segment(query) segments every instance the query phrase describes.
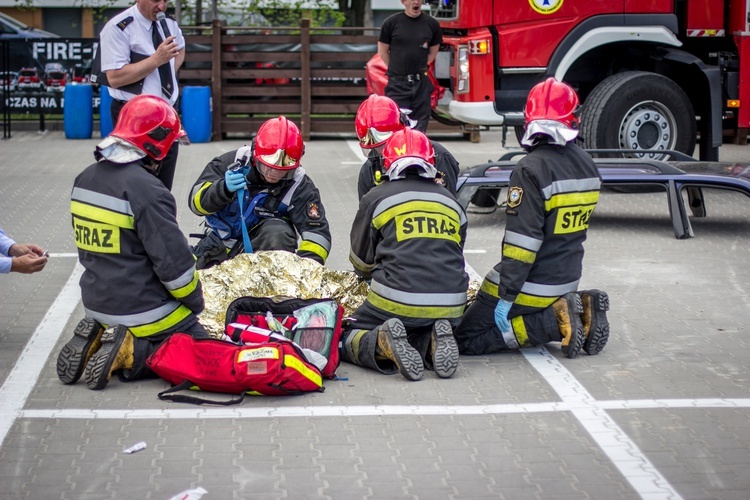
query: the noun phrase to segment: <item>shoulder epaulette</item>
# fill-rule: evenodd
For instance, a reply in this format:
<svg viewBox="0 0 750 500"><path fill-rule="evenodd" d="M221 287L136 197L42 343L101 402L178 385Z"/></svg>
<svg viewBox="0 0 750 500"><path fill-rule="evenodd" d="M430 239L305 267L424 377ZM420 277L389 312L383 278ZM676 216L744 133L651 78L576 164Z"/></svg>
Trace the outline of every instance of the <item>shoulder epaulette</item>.
<svg viewBox="0 0 750 500"><path fill-rule="evenodd" d="M119 22L117 25L121 30L124 30L128 25L134 21L134 17L132 16L128 16Z"/></svg>
<svg viewBox="0 0 750 500"><path fill-rule="evenodd" d="M176 21L176 19L173 13L167 12L165 14L167 18L171 19L172 20Z"/></svg>

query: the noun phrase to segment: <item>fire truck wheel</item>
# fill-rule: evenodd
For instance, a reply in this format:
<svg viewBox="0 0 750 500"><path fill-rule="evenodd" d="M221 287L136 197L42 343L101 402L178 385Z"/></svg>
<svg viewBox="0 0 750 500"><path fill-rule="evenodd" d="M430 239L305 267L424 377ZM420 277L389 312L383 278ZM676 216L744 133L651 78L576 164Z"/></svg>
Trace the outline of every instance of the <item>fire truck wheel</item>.
<svg viewBox="0 0 750 500"><path fill-rule="evenodd" d="M586 149L676 150L690 155L694 153L697 135L695 114L691 103L685 92L673 81L659 74L639 71L632 71L615 74L602 81L588 96L583 106L581 117L581 133ZM623 154L623 157L666 159L666 156L653 153Z"/></svg>

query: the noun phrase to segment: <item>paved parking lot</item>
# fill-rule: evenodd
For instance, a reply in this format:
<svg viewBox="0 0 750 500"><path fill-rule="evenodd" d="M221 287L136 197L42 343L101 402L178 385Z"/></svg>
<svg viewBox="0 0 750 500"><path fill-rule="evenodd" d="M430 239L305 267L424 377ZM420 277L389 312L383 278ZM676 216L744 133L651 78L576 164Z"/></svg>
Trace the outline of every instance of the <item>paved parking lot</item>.
<svg viewBox="0 0 750 500"><path fill-rule="evenodd" d="M335 499L624 498L746 499L750 494L750 339L750 200L740 193L707 191L708 218L691 220L696 238L675 240L664 193L627 194L604 192L589 229L582 288L601 288L610 292L612 337L602 354L569 360L561 356L558 344L493 356L462 357L455 377L441 381L429 372L420 383L378 375L344 363L338 371L343 380L326 382L326 392L287 398L252 397L236 408L205 408L158 401L156 394L168 385L158 379L129 384L114 381L102 392L89 391L83 383L64 387L55 374L56 355L82 315L77 279L80 275L70 224L69 196L74 176L93 160L92 151L98 140L66 140L62 133L15 132L12 139L0 142L0 226L18 242L35 242L52 252L44 272L28 276L12 274L0 278L0 499L166 499L192 488L205 488L205 499ZM308 142L303 164L321 191L335 240L328 266L348 271L348 233L356 208L356 176L362 160L353 137L317 137ZM235 140L183 147L173 191L178 201L180 224L186 234L198 231L199 220L187 208L187 192L205 164L216 155L248 142ZM499 211L490 215L470 214L465 259L479 278L498 260L504 215ZM501 156L499 132L492 131L476 145L450 136L438 138L466 167ZM723 146L722 160L750 161L749 146ZM147 449L131 455L121 450L142 440Z"/></svg>

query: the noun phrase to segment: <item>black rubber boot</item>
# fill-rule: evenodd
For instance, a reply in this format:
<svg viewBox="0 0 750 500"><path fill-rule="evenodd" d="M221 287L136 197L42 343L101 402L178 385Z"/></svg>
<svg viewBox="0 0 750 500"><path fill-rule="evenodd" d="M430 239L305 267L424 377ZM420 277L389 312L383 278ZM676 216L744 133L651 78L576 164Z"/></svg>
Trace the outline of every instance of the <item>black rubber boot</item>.
<svg viewBox="0 0 750 500"><path fill-rule="evenodd" d="M585 338L583 346L583 350L590 355L595 355L602 351L606 344L609 338L610 328L606 313L609 309L609 298L606 292L598 290L585 290L578 293L580 294L583 311L581 315Z"/></svg>
<svg viewBox="0 0 750 500"><path fill-rule="evenodd" d="M562 350L563 354L569 358L574 358L579 354L584 342L584 337L583 326L581 316L583 309L580 297L576 292L570 292L559 299L552 305L558 325L558 328L561 336Z"/></svg>
<svg viewBox="0 0 750 500"><path fill-rule="evenodd" d="M65 384L73 384L78 381L83 374L85 367L92 355L98 351L101 345L101 337L104 330L101 324L90 318L85 318L79 322L74 331L73 338L65 344L58 355L57 364L57 373L60 380Z"/></svg>
<svg viewBox="0 0 750 500"><path fill-rule="evenodd" d="M121 325L116 325L105 330L101 338L102 345L98 352L91 357L85 368L85 377L88 387L93 390L99 390L104 389L115 371L132 368L134 364L134 337L127 328Z"/></svg>
<svg viewBox="0 0 750 500"><path fill-rule="evenodd" d="M377 328L375 358L379 358L388 360L395 364L402 375L409 380L416 381L421 379L423 375L424 369L422 358L418 351L412 347L408 341L406 329L400 319L395 318L391 318Z"/></svg>
<svg viewBox="0 0 750 500"><path fill-rule="evenodd" d="M435 322L432 328L431 336L430 355L432 362L433 369L440 378L449 378L455 373L458 363L459 352L450 323L446 319L442 319Z"/></svg>

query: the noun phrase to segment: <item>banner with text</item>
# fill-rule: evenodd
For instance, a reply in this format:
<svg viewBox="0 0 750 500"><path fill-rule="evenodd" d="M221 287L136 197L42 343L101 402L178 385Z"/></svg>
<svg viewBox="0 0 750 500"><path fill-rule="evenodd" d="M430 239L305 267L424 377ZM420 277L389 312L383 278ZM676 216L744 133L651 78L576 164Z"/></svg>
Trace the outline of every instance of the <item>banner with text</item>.
<svg viewBox="0 0 750 500"><path fill-rule="evenodd" d="M89 84L90 74L94 56L98 43L98 39L79 39L52 38L48 39L6 40L0 41L0 92L4 98L0 102L0 108L4 111L8 108L11 113L50 114L61 114L64 106L64 91L66 86L72 84ZM99 101L99 85L93 85L94 95L93 103L94 113L98 113Z"/></svg>

